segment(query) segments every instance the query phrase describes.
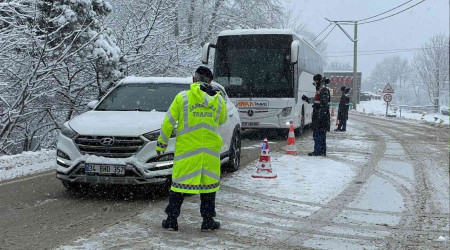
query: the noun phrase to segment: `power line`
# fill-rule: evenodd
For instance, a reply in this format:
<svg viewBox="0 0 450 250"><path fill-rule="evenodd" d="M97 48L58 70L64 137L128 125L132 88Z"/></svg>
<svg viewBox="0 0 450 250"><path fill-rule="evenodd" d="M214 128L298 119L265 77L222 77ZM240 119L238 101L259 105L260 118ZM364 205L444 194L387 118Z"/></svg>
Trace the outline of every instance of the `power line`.
<svg viewBox="0 0 450 250"><path fill-rule="evenodd" d="M406 52L410 52L420 50L422 49L411 49L409 50L391 51L384 52L366 53L358 53L358 56L366 56L375 55L388 54L392 54ZM349 54L347 55L341 55L325 56L326 57L346 57L353 56L353 54ZM432 49L431 47L430 49Z"/></svg>
<svg viewBox="0 0 450 250"><path fill-rule="evenodd" d="M312 42L316 40L327 28L328 30L328 26L329 27L333 24L331 23L321 31L312 41Z"/></svg>
<svg viewBox="0 0 450 250"><path fill-rule="evenodd" d="M408 3L413 1L414 0L409 0L409 1L402 3L402 4L390 9L386 11L373 16L368 17L363 19L358 20L358 22L364 21L370 19L374 18L387 13L400 7Z"/></svg>
<svg viewBox="0 0 450 250"><path fill-rule="evenodd" d="M327 34L319 43L315 45L316 47L320 45L330 34L334 29L336 26L335 24L333 27Z"/></svg>
<svg viewBox="0 0 450 250"><path fill-rule="evenodd" d="M416 6L422 3L427 0L423 0L407 8L395 13L385 17L369 21L358 23L359 24L366 24L375 22L383 20L394 16L399 14Z"/></svg>
<svg viewBox="0 0 450 250"><path fill-rule="evenodd" d="M440 46L436 47L430 47L412 48L401 48L393 49L375 50L367 50L357 51L360 52L392 52L399 51L399 52L416 50L429 49L441 48L446 47L450 47L448 46ZM332 52L325 52L328 53L337 53L335 54L344 53L353 53L353 51L336 51Z"/></svg>

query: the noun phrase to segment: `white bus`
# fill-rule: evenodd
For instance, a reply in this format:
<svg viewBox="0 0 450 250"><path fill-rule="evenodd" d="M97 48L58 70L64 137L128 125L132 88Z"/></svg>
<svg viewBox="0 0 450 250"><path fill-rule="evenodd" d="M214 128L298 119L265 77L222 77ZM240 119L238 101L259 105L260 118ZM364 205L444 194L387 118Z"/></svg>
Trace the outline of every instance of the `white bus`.
<svg viewBox="0 0 450 250"><path fill-rule="evenodd" d="M214 71L214 79L224 87L229 97L238 109L242 123L242 128L290 128L289 123L293 123L297 133L301 133L305 125L311 124L312 112L312 105L301 100L302 94L311 97L315 95L315 88L312 84L314 74L322 74L323 69L321 56L310 42L288 30L282 29L244 29L242 30L227 30L219 33L216 44L206 43L203 48L202 62L207 65L210 49L215 48Z"/></svg>

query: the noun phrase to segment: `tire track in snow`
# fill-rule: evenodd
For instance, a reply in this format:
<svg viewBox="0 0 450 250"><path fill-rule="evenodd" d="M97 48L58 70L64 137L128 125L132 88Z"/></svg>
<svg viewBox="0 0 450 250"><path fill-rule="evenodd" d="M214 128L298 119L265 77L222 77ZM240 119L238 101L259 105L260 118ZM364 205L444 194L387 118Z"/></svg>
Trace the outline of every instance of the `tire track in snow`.
<svg viewBox="0 0 450 250"><path fill-rule="evenodd" d="M412 128L405 128L397 126L393 126L385 121L380 119L374 120L372 117L371 121L377 125L379 130L384 132L395 139L399 143L406 154L407 161L413 166L414 174L414 186L413 191L405 187L402 194L404 198L410 196L412 204L406 206L409 208L402 217L401 222L401 227L412 228L416 229L399 234L395 234L393 238L399 237L404 240L399 244L391 239L388 247L400 248L417 247L428 247L439 235L427 233L417 233L426 228L441 228L448 227L448 219L437 219L430 214L444 214L445 212L438 209L432 202L432 186L430 186L428 176L423 162L418 160L416 156L432 156L434 152L426 152L427 147L424 147L419 144L408 141L403 135L406 133L416 134L414 140L417 141L432 143L436 143L434 139L430 139L430 132L437 132L430 128L425 128L421 126L415 126L416 130L409 130ZM440 154L444 153L447 164L448 162L448 151L438 146L437 148ZM369 122L367 121L356 119L361 122ZM442 133L438 129L437 134ZM386 179L390 177L384 176ZM440 144L439 139L437 143ZM443 247L441 243L440 247Z"/></svg>
<svg viewBox="0 0 450 250"><path fill-rule="evenodd" d="M307 225L311 230L312 234L316 234L319 235L321 230L327 226L329 226L331 221L348 208L349 204L356 198L362 188L369 178L369 177L373 175L376 167L381 158L386 151L386 143L378 131L368 127L369 133L375 140L375 144L372 149L372 153L368 162L358 169L358 174L354 177L352 182L339 194L335 197L323 207L307 218ZM274 244L273 247L289 247L288 242L293 239L298 246L303 246L305 241L310 238L310 235L306 235L299 232L299 233L286 237ZM363 129L357 128L359 130Z"/></svg>

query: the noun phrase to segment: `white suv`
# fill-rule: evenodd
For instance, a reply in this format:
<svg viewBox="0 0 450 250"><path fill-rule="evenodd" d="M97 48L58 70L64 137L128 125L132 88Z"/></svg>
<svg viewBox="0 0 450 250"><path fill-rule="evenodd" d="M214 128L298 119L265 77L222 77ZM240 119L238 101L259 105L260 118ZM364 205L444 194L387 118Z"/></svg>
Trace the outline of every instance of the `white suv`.
<svg viewBox="0 0 450 250"><path fill-rule="evenodd" d="M65 123L61 131L57 145L57 178L61 180L64 186L69 189L79 187L81 183L124 184L138 184L163 183L171 179L176 131L172 135L166 152L158 158L155 150L161 124L169 107L177 93L188 90L193 78L145 77L127 77L99 101L92 101L88 105L92 110L84 113ZM228 171L235 171L239 168L240 162L241 141L240 134L240 121L238 111L227 96L222 86L213 82L212 84L226 100L228 119L226 123L219 127L220 134L224 143L221 152L221 162Z"/></svg>

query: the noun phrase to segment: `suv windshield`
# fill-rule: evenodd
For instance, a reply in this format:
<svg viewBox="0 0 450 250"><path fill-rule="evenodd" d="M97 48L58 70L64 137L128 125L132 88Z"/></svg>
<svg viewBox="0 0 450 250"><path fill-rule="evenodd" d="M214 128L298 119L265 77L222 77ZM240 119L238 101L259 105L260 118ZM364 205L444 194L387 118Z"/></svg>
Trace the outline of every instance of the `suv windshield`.
<svg viewBox="0 0 450 250"><path fill-rule="evenodd" d="M247 35L243 36L229 36L219 37L217 44L217 49L215 59L215 80L225 87L229 97L294 97L294 87L292 79L292 67L289 59L292 36L286 35Z"/></svg>
<svg viewBox="0 0 450 250"><path fill-rule="evenodd" d="M170 105L177 94L182 91L189 89L189 84L163 84L141 83L136 84L125 84L118 87L111 92L98 106L95 110L102 111L150 111L154 110L164 112L168 110Z"/></svg>

